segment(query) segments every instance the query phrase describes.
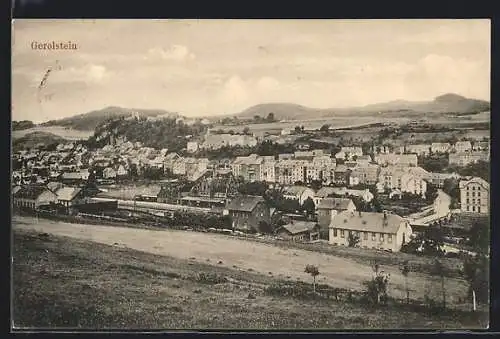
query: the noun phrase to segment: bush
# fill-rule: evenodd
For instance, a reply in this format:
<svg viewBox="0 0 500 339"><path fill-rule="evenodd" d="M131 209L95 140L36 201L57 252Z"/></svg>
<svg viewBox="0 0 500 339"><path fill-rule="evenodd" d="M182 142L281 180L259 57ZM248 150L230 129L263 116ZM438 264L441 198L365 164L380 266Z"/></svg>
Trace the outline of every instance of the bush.
<svg viewBox="0 0 500 339"><path fill-rule="evenodd" d="M222 276L220 276L215 273L207 273L201 272L196 276L195 280L198 282L208 284L218 284L225 283L227 282L227 278Z"/></svg>

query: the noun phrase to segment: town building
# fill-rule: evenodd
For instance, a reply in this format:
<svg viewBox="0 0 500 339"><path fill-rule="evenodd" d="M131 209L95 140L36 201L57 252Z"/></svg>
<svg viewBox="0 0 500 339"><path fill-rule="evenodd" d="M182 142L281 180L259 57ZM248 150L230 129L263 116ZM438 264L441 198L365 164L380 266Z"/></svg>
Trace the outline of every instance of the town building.
<svg viewBox="0 0 500 339"><path fill-rule="evenodd" d="M334 171L334 183L338 186L342 186L349 185L350 183L351 171L346 165L342 164L341 165L337 165Z"/></svg>
<svg viewBox="0 0 500 339"><path fill-rule="evenodd" d="M380 192L387 191L398 190L404 193L418 194L424 197L427 190L427 186L426 179L421 171L415 171L410 168L402 168L395 166L382 167L379 176L379 181L377 184Z"/></svg>
<svg viewBox="0 0 500 339"><path fill-rule="evenodd" d="M477 177L468 177L463 179L459 183L460 197L461 211L467 213L489 214L489 202L490 186L488 182L481 178Z"/></svg>
<svg viewBox="0 0 500 339"><path fill-rule="evenodd" d="M450 179L459 179L460 175L454 172L452 173L445 173L429 172L428 182L434 186L441 188L444 186L445 180Z"/></svg>
<svg viewBox="0 0 500 339"><path fill-rule="evenodd" d="M197 152L199 147L198 142L192 141L188 142L187 143L187 152L192 153L193 153Z"/></svg>
<svg viewBox="0 0 500 339"><path fill-rule="evenodd" d="M463 166L467 166L469 164L476 163L480 161L490 161L490 153L486 151L474 151L470 152L465 152L449 153L449 165Z"/></svg>
<svg viewBox="0 0 500 339"><path fill-rule="evenodd" d="M245 157L237 157L232 164L232 171L234 176L243 178L244 181L252 182L261 180L261 167L264 160L256 154L252 154Z"/></svg>
<svg viewBox="0 0 500 339"><path fill-rule="evenodd" d="M353 176L358 178L360 184L369 185L373 185L377 183L380 171L380 166L379 166L375 164L367 164L365 165L359 165L356 167L352 169L352 174Z"/></svg>
<svg viewBox="0 0 500 339"><path fill-rule="evenodd" d="M49 190L46 186L40 185L29 185L21 187L13 196L13 205L18 208L32 209L33 210L37 209L41 206L48 205L57 202L57 195L53 192Z"/></svg>
<svg viewBox="0 0 500 339"><path fill-rule="evenodd" d="M375 156L375 162L380 165L383 166L399 165L402 166L417 166L418 159L416 154L401 154L390 153L386 154L379 154Z"/></svg>
<svg viewBox="0 0 500 339"><path fill-rule="evenodd" d="M248 135L244 135L234 134L236 135L228 134L209 134L205 136L205 141L201 144L199 146L200 149L205 149L214 150L222 148L227 146L232 147L236 146L249 147L253 147L257 145L257 140L255 137Z"/></svg>
<svg viewBox="0 0 500 339"><path fill-rule="evenodd" d="M400 152L404 154L415 154L419 156L423 155L426 156L430 154L431 146L432 145L426 144L411 144L409 145L401 146L400 148Z"/></svg>
<svg viewBox="0 0 500 339"><path fill-rule="evenodd" d="M403 218L397 215L388 213L381 213L344 211L333 217L329 227L329 244L338 245L349 246L349 234L353 233L359 236L358 247L386 250L397 252L401 249L402 245L409 241L412 234L412 230L408 222Z"/></svg>
<svg viewBox="0 0 500 339"><path fill-rule="evenodd" d="M266 182L269 183L275 183L276 181L276 165L277 163L275 159L274 161L274 156L270 156L272 157L263 157L262 156L263 160L260 166L260 181Z"/></svg>
<svg viewBox="0 0 500 339"><path fill-rule="evenodd" d="M305 186L300 186L294 185L296 186L290 186L284 187L282 193L284 198L298 201L300 205L304 205L302 204L309 198L313 199L314 197L314 191L311 189Z"/></svg>
<svg viewBox="0 0 500 339"><path fill-rule="evenodd" d="M292 221L287 224L280 227L277 231L277 235L285 240L296 242L309 242L314 241L319 239L319 227L316 222L304 221Z"/></svg>
<svg viewBox="0 0 500 339"><path fill-rule="evenodd" d="M280 184L287 185L292 185L298 182L302 182L303 183L307 181L306 174L306 170L309 163L308 161L304 160L286 159L288 160L278 160L275 168L275 172L276 182Z"/></svg>
<svg viewBox="0 0 500 339"><path fill-rule="evenodd" d="M451 145L448 143L432 143L431 146L431 152L434 153L448 153L451 149Z"/></svg>
<svg viewBox="0 0 500 339"><path fill-rule="evenodd" d="M328 228L330 224L332 218L337 214L344 211L355 211L356 207L352 200L347 198L343 198L325 197L320 202L317 208L318 222L321 230L328 232Z"/></svg>
<svg viewBox="0 0 500 339"><path fill-rule="evenodd" d="M248 231L252 229L258 232L261 222L270 223L270 210L262 197L256 196L236 196L227 206L228 212L232 219L232 225L233 229Z"/></svg>
<svg viewBox="0 0 500 339"><path fill-rule="evenodd" d="M453 148L455 152L461 153L464 152L468 152L472 151L472 145L470 141L459 141L455 143Z"/></svg>

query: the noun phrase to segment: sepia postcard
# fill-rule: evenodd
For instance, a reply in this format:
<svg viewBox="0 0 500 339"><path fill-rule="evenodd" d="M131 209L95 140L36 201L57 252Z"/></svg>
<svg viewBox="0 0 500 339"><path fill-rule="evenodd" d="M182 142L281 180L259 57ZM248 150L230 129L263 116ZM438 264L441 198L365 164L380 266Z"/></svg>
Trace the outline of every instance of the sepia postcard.
<svg viewBox="0 0 500 339"><path fill-rule="evenodd" d="M12 236L11 326L13 331L62 330L70 331L273 330L451 330L484 329L489 327L490 193L490 20L475 19L445 20L120 20L96 19L47 20L13 19L12 24L12 109L11 172Z"/></svg>

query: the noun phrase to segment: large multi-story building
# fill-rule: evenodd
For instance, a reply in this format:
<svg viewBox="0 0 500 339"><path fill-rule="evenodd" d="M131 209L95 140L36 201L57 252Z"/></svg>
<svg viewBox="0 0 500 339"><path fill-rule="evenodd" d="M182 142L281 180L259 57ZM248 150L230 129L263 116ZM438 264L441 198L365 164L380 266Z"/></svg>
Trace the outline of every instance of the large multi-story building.
<svg viewBox="0 0 500 339"><path fill-rule="evenodd" d="M450 151L451 147L452 146L448 143L432 143L431 146L431 152L434 153L446 153Z"/></svg>
<svg viewBox="0 0 500 339"><path fill-rule="evenodd" d="M380 154L376 155L375 160L379 165L384 166L390 165L411 166L417 166L418 159L416 154L400 154L391 153L387 154Z"/></svg>
<svg viewBox="0 0 500 339"><path fill-rule="evenodd" d="M402 146L400 148L400 152L406 154L429 155L428 154L430 153L431 145L427 144L412 144L408 145Z"/></svg>
<svg viewBox="0 0 500 339"><path fill-rule="evenodd" d="M490 153L486 151L473 151L471 152L465 152L449 153L449 164L452 165L463 166L467 166L468 164L475 163L479 161L490 161Z"/></svg>
<svg viewBox="0 0 500 339"><path fill-rule="evenodd" d="M277 183L285 185L292 185L297 182L306 182L306 172L309 162L305 160L300 160L289 159L285 160L279 160L276 165L275 170L275 174Z"/></svg>
<svg viewBox="0 0 500 339"><path fill-rule="evenodd" d="M468 152L472 151L472 145L470 141L459 141L455 143L453 148L455 152Z"/></svg>
<svg viewBox="0 0 500 339"><path fill-rule="evenodd" d="M352 176L355 177L359 178L359 182L360 184L369 185L373 185L377 183L380 170L380 166L379 166L375 164L368 164L364 165L359 165L356 167L352 169Z"/></svg>
<svg viewBox="0 0 500 339"><path fill-rule="evenodd" d="M424 196L427 190L426 175L421 171L417 171L412 168L401 168L394 166L390 166L381 168L378 185L381 190L395 190L397 189L403 193L407 193L418 194Z"/></svg>
<svg viewBox="0 0 500 339"><path fill-rule="evenodd" d="M234 176L243 178L243 180L251 182L256 181L261 181L261 167L264 160L256 154L252 154L246 157L237 157L232 164L232 171Z"/></svg>
<svg viewBox="0 0 500 339"><path fill-rule="evenodd" d="M468 213L489 214L489 196L490 186L488 182L481 178L477 177L467 177L460 181L459 185L460 193L460 197L461 211Z"/></svg>
<svg viewBox="0 0 500 339"><path fill-rule="evenodd" d="M199 146L200 149L210 149L212 150L219 149L225 146L245 146L252 147L257 145L257 140L255 137L248 135L242 135L220 134L209 134L205 136L205 141L201 144Z"/></svg>

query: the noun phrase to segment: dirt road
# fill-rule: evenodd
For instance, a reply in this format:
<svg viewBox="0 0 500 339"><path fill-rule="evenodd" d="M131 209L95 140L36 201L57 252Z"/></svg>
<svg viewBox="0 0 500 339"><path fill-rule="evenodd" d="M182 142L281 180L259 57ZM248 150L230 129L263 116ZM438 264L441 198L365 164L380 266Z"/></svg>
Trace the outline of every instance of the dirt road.
<svg viewBox="0 0 500 339"><path fill-rule="evenodd" d="M72 224L48 220L14 216L13 221L13 229L29 229L64 236L87 240L99 243L111 245L115 244L150 253L188 259L194 257L196 261L229 267L235 266L239 269L255 271L267 275L271 272L273 276L289 277L294 280L310 281L311 277L303 271L307 264L318 265L320 273L318 283L326 283L336 287L345 288L364 289L362 282L371 278L372 270L369 264L364 265L345 258L336 257L332 255L296 249L285 249L266 244L238 239L228 236L216 234L166 230L152 230L80 224ZM426 275L412 273L408 282L413 297L423 297L426 291L432 295L440 293L440 284L437 280ZM396 267L382 267L390 276L391 291L394 296L404 296L404 278ZM458 296L464 295L466 290L466 282L456 279L446 279L446 288L451 302ZM217 263L222 260L222 264Z"/></svg>

